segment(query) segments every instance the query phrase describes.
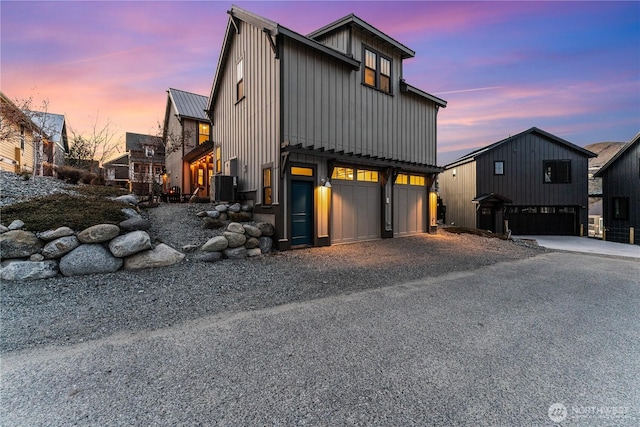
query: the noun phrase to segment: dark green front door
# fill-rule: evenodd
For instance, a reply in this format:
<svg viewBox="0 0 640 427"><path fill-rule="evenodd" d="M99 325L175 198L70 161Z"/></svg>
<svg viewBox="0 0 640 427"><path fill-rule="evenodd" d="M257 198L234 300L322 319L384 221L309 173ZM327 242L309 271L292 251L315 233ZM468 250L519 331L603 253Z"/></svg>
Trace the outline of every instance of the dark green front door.
<svg viewBox="0 0 640 427"><path fill-rule="evenodd" d="M291 212L292 230L291 242L292 246L303 245L312 245L313 205L313 182L309 181L291 181L291 188L292 210Z"/></svg>

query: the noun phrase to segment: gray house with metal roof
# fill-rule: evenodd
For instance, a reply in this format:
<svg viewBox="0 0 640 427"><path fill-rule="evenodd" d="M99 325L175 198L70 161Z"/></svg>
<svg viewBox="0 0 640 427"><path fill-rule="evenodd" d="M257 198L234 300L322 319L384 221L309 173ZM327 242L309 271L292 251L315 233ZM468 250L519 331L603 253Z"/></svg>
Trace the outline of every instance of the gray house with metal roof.
<svg viewBox="0 0 640 427"><path fill-rule="evenodd" d="M279 248L343 243L427 232L435 221L435 205L430 212L428 191L441 169L436 166L436 122L438 109L447 106L445 101L407 83L403 75L403 60L414 57L414 51L356 16L349 15L305 36L241 8L233 7L229 12L229 19L207 109L212 122L212 140L221 157L224 174L237 176L239 197L254 205L254 217L275 224Z"/></svg>
<svg viewBox="0 0 640 427"><path fill-rule="evenodd" d="M55 168L65 164L65 157L69 150L65 116L63 115L46 112L33 112L31 119L41 131L41 148L40 159L36 159L39 163L36 168L38 174L51 176L55 174Z"/></svg>
<svg viewBox="0 0 640 427"><path fill-rule="evenodd" d="M587 234L588 214L588 159L596 154L542 130L535 127L470 153L447 165L438 178L440 195L446 208L446 222L457 226L489 230L498 233L505 233L504 220L508 220L508 226L513 235L548 234L571 235Z"/></svg>
<svg viewBox="0 0 640 427"><path fill-rule="evenodd" d="M167 92L167 100L163 131L163 137L166 152L165 156L166 176L165 191L178 186L182 194L193 194L197 189L197 196L205 198L210 196L210 178L214 173L215 162L213 160L214 152L211 137L211 123L205 112L209 97L171 88Z"/></svg>
<svg viewBox="0 0 640 427"><path fill-rule="evenodd" d="M640 246L640 133L639 133L613 156L594 176L602 178L602 192L603 198L602 202L604 226L605 230L604 236L605 240L624 243L633 243Z"/></svg>

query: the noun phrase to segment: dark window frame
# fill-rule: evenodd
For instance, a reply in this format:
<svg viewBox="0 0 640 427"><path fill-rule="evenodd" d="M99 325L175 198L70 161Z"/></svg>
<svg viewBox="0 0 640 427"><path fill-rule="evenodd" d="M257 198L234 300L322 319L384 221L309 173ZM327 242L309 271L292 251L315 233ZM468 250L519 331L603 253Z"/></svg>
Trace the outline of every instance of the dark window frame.
<svg viewBox="0 0 640 427"><path fill-rule="evenodd" d="M629 197L623 196L613 196L611 200L612 216L613 220L629 220Z"/></svg>
<svg viewBox="0 0 640 427"><path fill-rule="evenodd" d="M245 97L245 89L244 68L245 70L244 63L244 58L240 58L236 63L236 103L242 101ZM241 73L238 72L239 66ZM241 74L240 76L237 74Z"/></svg>
<svg viewBox="0 0 640 427"><path fill-rule="evenodd" d="M362 84L386 94L393 95L393 59L383 54L379 51L366 45L363 45L362 50L362 61L363 65ZM366 61L367 51L375 55L375 69L366 66ZM366 81L367 70L373 70L375 74L375 83L372 85ZM382 73L382 63L381 58L389 62L389 74L387 75ZM389 87L388 91L382 88L382 77L388 78L388 85Z"/></svg>
<svg viewBox="0 0 640 427"><path fill-rule="evenodd" d="M494 175L499 176L504 176L505 174L505 168L504 170L505 165L505 161L503 160L497 160L495 161L494 162ZM501 164L501 171L499 174L497 168L498 164Z"/></svg>
<svg viewBox="0 0 640 427"><path fill-rule="evenodd" d="M209 123L199 121L198 124L198 145L201 145L210 140L210 135L211 127ZM205 134L201 132L202 126L207 126L208 132ZM202 136L206 135L206 139L202 141Z"/></svg>
<svg viewBox="0 0 640 427"><path fill-rule="evenodd" d="M548 184L567 184L571 183L571 160L565 159L560 160L543 160L543 183ZM563 165L563 170L559 169L560 165Z"/></svg>

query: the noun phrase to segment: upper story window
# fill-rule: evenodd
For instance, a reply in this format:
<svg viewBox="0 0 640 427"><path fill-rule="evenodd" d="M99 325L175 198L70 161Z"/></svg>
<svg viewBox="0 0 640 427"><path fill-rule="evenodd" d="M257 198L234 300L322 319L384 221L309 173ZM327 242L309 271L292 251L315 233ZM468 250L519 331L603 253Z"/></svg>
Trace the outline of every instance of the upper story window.
<svg viewBox="0 0 640 427"><path fill-rule="evenodd" d="M504 161L495 161L494 164L494 175L504 175Z"/></svg>
<svg viewBox="0 0 640 427"><path fill-rule="evenodd" d="M24 125L20 125L20 147L23 151L25 148L25 129Z"/></svg>
<svg viewBox="0 0 640 427"><path fill-rule="evenodd" d="M236 87L236 101L239 101L244 98L245 94L244 87L244 81L243 62L242 58L236 65L237 76Z"/></svg>
<svg viewBox="0 0 640 427"><path fill-rule="evenodd" d="M544 183L571 183L571 160L544 160Z"/></svg>
<svg viewBox="0 0 640 427"><path fill-rule="evenodd" d="M214 168L215 174L221 174L222 172L222 163L221 150L221 146L217 146L215 149L215 166Z"/></svg>
<svg viewBox="0 0 640 427"><path fill-rule="evenodd" d="M391 59L383 56L379 53L369 48L365 48L364 53L365 63L363 80L364 84L378 89L387 93L391 93Z"/></svg>
<svg viewBox="0 0 640 427"><path fill-rule="evenodd" d="M202 144L208 141L209 139L210 126L208 124L204 123L199 123L199 129L198 144Z"/></svg>

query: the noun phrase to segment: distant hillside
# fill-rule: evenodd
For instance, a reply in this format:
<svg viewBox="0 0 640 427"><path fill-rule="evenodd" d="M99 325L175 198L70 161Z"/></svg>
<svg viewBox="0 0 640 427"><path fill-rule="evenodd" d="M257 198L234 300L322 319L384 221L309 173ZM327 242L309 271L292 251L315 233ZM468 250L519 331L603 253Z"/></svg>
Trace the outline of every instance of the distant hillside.
<svg viewBox="0 0 640 427"><path fill-rule="evenodd" d="M624 142L602 142L586 145L584 148L598 155L596 157L589 159L589 195L602 194L601 183L601 178L592 178L591 175L595 173L615 155L625 144Z"/></svg>
<svg viewBox="0 0 640 427"><path fill-rule="evenodd" d="M584 146L584 148L598 155L598 157L593 158L589 160L589 169L599 169L615 155L625 144L624 142L600 142Z"/></svg>

